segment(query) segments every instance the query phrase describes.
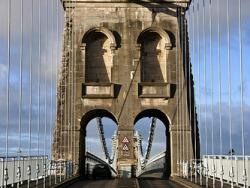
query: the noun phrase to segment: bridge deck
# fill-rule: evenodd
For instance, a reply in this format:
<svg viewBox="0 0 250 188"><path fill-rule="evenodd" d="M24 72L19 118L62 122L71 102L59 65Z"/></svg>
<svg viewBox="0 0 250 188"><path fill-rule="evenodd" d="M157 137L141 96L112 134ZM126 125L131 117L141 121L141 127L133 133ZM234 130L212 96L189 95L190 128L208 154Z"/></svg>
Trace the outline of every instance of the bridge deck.
<svg viewBox="0 0 250 188"><path fill-rule="evenodd" d="M184 188L184 186L181 186L183 185L177 183L170 180L156 179L139 179L139 187L142 188Z"/></svg>
<svg viewBox="0 0 250 188"><path fill-rule="evenodd" d="M75 183L68 187L71 188L99 188L97 187L104 188L114 188L115 182L115 180L113 179L109 180L97 180L93 181L95 180L80 181Z"/></svg>
<svg viewBox="0 0 250 188"><path fill-rule="evenodd" d="M182 188L183 186L170 180L156 179L139 179L137 182L137 179L113 179L109 180L96 180L80 181L68 187L71 188L92 188L94 187L99 188L97 187L104 188L164 188Z"/></svg>
<svg viewBox="0 0 250 188"><path fill-rule="evenodd" d="M187 185L185 183L181 184L177 181L164 179L162 178L164 175L162 171L156 171L158 170L142 174L138 180L139 184L139 187L144 188L178 188L187 187L182 185Z"/></svg>

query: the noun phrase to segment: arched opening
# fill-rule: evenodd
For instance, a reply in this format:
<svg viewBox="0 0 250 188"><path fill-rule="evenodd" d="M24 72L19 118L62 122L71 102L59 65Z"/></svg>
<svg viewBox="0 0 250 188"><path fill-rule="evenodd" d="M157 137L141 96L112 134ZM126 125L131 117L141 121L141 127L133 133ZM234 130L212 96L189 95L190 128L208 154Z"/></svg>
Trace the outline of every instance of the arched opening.
<svg viewBox="0 0 250 188"><path fill-rule="evenodd" d="M84 38L82 42L86 44L85 61L85 82L89 83L87 82L107 83L111 82L111 70L113 65L112 61L112 42L110 38L105 34L102 32L97 30L93 30L93 31L88 32L86 36Z"/></svg>
<svg viewBox="0 0 250 188"><path fill-rule="evenodd" d="M93 110L86 113L82 118L81 122L79 150L79 175L84 176L90 177L92 175L92 171L95 163L102 163L111 164L110 159L115 160L116 148L116 143L117 139L116 137L117 123L116 119L113 114L106 110ZM97 157L94 162L89 160L91 156ZM103 144L102 138L105 138L106 151ZM100 133L103 131L103 137L100 137ZM101 126L102 131L100 131L100 123L102 124ZM114 168L115 166L110 165Z"/></svg>
<svg viewBox="0 0 250 188"><path fill-rule="evenodd" d="M147 32L149 33L145 33L142 37L141 44L141 81L144 82L165 82L166 80L166 60L164 50L164 42L159 34L155 32Z"/></svg>
<svg viewBox="0 0 250 188"><path fill-rule="evenodd" d="M137 115L134 122L135 129L135 134L141 141L142 149L138 146L137 150L138 156L138 164L137 168L139 177L148 178L157 176L159 178L168 178L171 173L171 148L169 126L169 121L167 117L164 113L159 110L155 109L149 109L143 111ZM150 154L147 159L147 153L150 148L148 142L151 138L150 137L150 133L151 135L153 131L154 133ZM152 125L154 124L152 120L154 118L155 120L155 126L153 130ZM142 150L143 155L140 154L141 150Z"/></svg>
<svg viewBox="0 0 250 188"><path fill-rule="evenodd" d="M167 62L168 50L170 50L172 45L171 44L170 39L168 35L164 30L160 28L150 27L141 32L137 40L137 43L141 45L141 54L140 58L141 64L141 82L153 82L162 83L167 82Z"/></svg>

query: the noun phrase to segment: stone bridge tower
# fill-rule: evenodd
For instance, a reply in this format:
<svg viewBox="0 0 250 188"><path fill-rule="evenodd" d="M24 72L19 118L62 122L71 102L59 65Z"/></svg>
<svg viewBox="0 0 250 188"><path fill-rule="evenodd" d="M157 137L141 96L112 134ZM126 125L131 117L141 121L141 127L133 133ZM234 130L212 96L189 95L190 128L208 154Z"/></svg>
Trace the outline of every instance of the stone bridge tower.
<svg viewBox="0 0 250 188"><path fill-rule="evenodd" d="M112 118L117 124L118 128L117 161L117 169L121 176L138 163L134 143L134 125L141 117L157 117L165 124L167 140L167 175L174 175L178 174L177 161L194 159L195 147L198 152L198 145L194 147L194 140L198 138L198 132L194 135L196 121L189 115L194 113L193 87L186 82L190 70L188 52L187 32L184 14L191 0L160 0L152 2L144 0L61 0L65 11L65 20L62 64L58 86L57 103L58 107L57 120L54 132L53 157L59 159L71 160L75 163L80 174L84 176L85 146L86 126L90 120L99 116ZM128 150L123 151L122 140L125 136L129 139ZM181 136L185 133L185 137Z"/></svg>

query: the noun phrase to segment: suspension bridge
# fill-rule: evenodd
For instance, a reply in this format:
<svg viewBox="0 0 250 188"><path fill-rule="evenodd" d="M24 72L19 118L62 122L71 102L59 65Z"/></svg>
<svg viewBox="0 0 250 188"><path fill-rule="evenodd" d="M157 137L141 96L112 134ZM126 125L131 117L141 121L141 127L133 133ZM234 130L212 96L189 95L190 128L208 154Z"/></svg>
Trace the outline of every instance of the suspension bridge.
<svg viewBox="0 0 250 188"><path fill-rule="evenodd" d="M138 0L1 0L0 5L0 174L0 187L123 187L133 188L172 187L250 187L250 149L248 145L250 132L249 121L250 114L249 87L250 16L248 0L160 0L154 1ZM97 178L95 172L99 164L110 171L110 179ZM89 137L90 133L96 137ZM109 124L115 125L112 129Z"/></svg>

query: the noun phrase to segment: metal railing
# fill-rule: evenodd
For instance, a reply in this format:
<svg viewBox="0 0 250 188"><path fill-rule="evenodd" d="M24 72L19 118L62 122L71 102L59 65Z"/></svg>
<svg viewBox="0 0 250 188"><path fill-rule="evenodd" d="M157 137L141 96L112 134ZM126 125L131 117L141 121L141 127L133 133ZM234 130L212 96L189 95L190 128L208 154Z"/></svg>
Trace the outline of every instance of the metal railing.
<svg viewBox="0 0 250 188"><path fill-rule="evenodd" d="M232 182L237 185L244 185L245 182L247 186L250 186L250 178L246 179L246 175L250 173L250 156L242 156L232 155L234 156L226 155L204 155L202 159L202 164L203 168L202 173L204 176L208 176L209 178L213 178L221 179L226 182ZM243 163L247 164L246 165L247 172L244 172L244 167ZM221 167L223 170L223 174L220 172L222 172Z"/></svg>
<svg viewBox="0 0 250 188"><path fill-rule="evenodd" d="M29 185L29 187L34 186L38 186L42 181L46 186L50 186L55 185L64 181L73 176L73 165L72 161L67 161L59 160L57 161L49 160L47 156L21 156L19 157L13 156L8 158L2 157L0 159L0 188L8 186L14 187L18 185Z"/></svg>
<svg viewBox="0 0 250 188"><path fill-rule="evenodd" d="M50 162L47 156L29 156L31 157L23 156L17 157L15 156L11 156L13 157L5 158L0 158L0 186L3 187L7 185L11 185L12 187L18 182L22 184L26 181L31 181L44 178L51 174L51 171L49 171L50 167ZM44 170L45 168L46 172Z"/></svg>

